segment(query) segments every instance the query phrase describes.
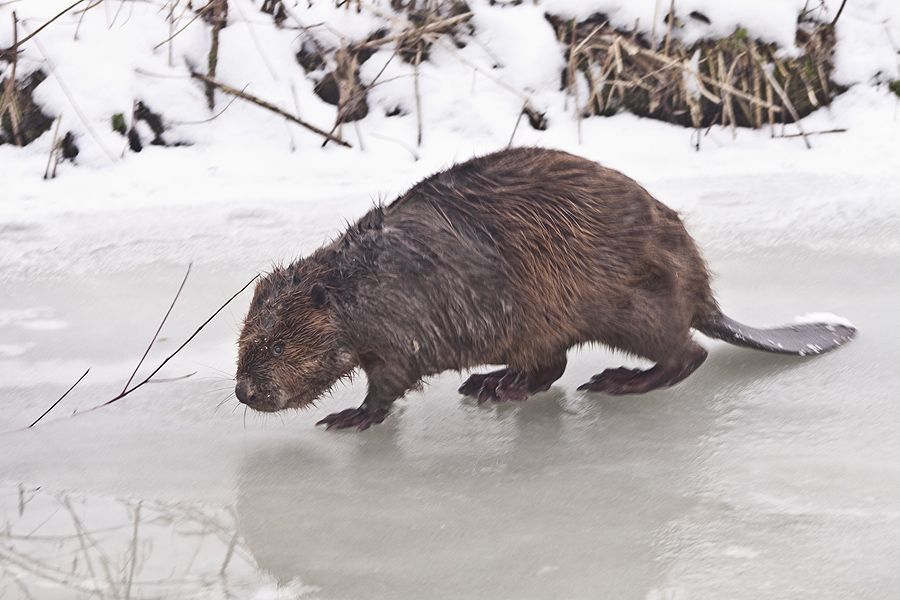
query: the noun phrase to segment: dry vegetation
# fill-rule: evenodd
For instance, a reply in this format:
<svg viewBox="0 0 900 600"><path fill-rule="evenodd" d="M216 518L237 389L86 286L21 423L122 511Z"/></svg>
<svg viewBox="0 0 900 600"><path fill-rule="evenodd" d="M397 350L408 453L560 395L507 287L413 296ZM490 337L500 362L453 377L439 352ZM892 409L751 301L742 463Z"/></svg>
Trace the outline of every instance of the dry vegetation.
<svg viewBox="0 0 900 600"><path fill-rule="evenodd" d="M659 40L638 33L614 29L604 15L595 15L581 22L568 21L550 16L558 37L566 46L567 67L563 74L563 86L575 96L579 115L611 115L623 110L639 115L697 128L717 125L761 128L767 124L794 122L821 106L829 104L843 89L830 80L835 39L833 25L803 18L798 23L796 42L802 52L799 56L783 57L774 45L751 38L745 29L739 28L728 37L685 45L671 34L677 20L667 16L668 29ZM577 79L582 75L587 85L587 98L579 98ZM693 13L689 18L707 19L702 14Z"/></svg>
<svg viewBox="0 0 900 600"><path fill-rule="evenodd" d="M665 31L647 33L614 28L600 13L580 22L546 15L557 36L567 64L561 75L561 88L573 96L576 118L626 111L698 129L715 125L757 128L796 121L827 103L844 90L830 79L835 42L834 25L813 9L798 16L796 45L803 51L793 57L753 37L740 27L727 37L685 45L677 35L683 19L709 20L698 12L679 18L672 2ZM362 81L359 68L378 50L390 49L392 60L402 60L414 66L414 80L410 88L411 103L421 115L418 66L428 59L435 43L452 50L469 44L475 31L469 6L462 0L391 0L388 6L360 0L326 0L347 11L370 11L383 20L384 26L363 41L346 40L336 44L316 25L300 24L282 0L261 0L257 7L279 27L298 30L297 64L314 83L316 95L337 108L334 124L320 127L304 121L290 111L217 79L220 31L229 25L229 0L187 3L182 0L164 0L161 4L170 24L171 36L157 47L167 45L172 64L171 40L188 27L206 26L210 40L205 66L189 65L192 75L205 90L210 111L216 111L216 91L282 115L322 137L324 141L350 146L341 135L342 125L363 119L369 112L368 91L380 81L384 67L372 81ZM14 16L15 43L0 52L0 65L8 75L0 83L0 142L24 146L51 129L55 118L45 114L32 98L33 89L47 76L42 70L22 76L16 62L21 48L35 32L21 40ZM130 149L137 152L147 143L166 145L163 118L149 110L144 102L136 102L129 126L125 114L110 115L113 128L127 137ZM74 157L78 151L71 134L56 134L49 166L59 160ZM524 92L509 88L523 99L522 114L534 128L546 129L547 121ZM150 116L156 119L152 140L141 140L133 124ZM76 2L67 9L82 15L101 2ZM506 85L493 74L480 71L501 85ZM419 115L419 143L423 134Z"/></svg>

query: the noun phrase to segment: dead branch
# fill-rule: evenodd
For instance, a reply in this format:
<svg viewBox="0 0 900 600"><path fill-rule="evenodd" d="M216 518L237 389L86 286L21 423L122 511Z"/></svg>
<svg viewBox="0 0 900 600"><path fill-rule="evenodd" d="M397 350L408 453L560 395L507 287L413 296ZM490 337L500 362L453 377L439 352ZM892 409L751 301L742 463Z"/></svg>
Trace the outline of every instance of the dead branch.
<svg viewBox="0 0 900 600"><path fill-rule="evenodd" d="M171 353L144 379L130 388L125 390L113 398L89 410L93 410L114 403L135 391L150 382L153 377L173 358L189 343L229 304L252 284L256 281L259 275L256 275L226 301L209 317L175 350Z"/></svg>
<svg viewBox="0 0 900 600"><path fill-rule="evenodd" d="M344 147L352 148L352 145L341 138L327 132L311 124L256 96L232 87L195 71L191 71L191 76L215 87L230 95L238 97L279 115L319 135Z"/></svg>
<svg viewBox="0 0 900 600"><path fill-rule="evenodd" d="M81 414L93 411L116 402L127 396L148 383L157 383L165 380L154 380L154 378L164 366L182 350L223 310L239 295L255 282L260 275L257 274L229 298L199 326L195 330L181 345L167 356L148 376L138 383L130 387L126 385L120 393L108 401L82 412ZM129 380L129 384L146 357L149 349L156 340L161 329L180 295L190 270L190 265L181 285L162 322L154 335L150 345ZM32 428L65 398L87 375L91 369L87 369L83 375L55 402L39 417L26 428ZM171 381L183 379L192 375L192 374L168 380Z"/></svg>

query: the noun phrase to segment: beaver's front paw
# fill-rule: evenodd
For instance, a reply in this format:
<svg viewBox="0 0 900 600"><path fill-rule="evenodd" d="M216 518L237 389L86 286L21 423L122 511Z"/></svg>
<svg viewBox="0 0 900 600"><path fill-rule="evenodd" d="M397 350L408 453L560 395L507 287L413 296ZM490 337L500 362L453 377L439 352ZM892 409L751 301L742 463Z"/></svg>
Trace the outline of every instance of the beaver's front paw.
<svg viewBox="0 0 900 600"><path fill-rule="evenodd" d="M386 418L388 411L383 409L379 410L372 410L363 405L357 408L348 409L335 413L329 415L316 423L316 425L325 425L326 429L343 429L352 427L356 427L359 432L369 428L373 424L381 423Z"/></svg>

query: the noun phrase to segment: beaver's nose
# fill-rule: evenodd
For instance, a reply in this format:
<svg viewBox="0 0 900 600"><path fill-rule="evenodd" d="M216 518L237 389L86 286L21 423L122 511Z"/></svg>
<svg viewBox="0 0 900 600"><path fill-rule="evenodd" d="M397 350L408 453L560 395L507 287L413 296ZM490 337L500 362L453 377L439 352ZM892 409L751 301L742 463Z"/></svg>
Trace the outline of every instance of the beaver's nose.
<svg viewBox="0 0 900 600"><path fill-rule="evenodd" d="M240 402L248 405L252 405L256 403L257 399L253 389L248 380L244 379L240 379L236 384L235 393Z"/></svg>

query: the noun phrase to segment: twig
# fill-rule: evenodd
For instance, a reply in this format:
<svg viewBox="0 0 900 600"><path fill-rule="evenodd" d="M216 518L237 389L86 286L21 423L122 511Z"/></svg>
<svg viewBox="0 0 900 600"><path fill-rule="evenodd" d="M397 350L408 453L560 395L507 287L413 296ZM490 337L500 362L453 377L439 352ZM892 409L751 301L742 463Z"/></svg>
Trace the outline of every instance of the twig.
<svg viewBox="0 0 900 600"><path fill-rule="evenodd" d="M419 27L413 27L407 28L397 34L369 41L354 45L354 49L377 48L389 43L411 38L420 38L427 34L443 34L442 28L449 26L468 19L473 16L473 12L468 12L438 21L433 22ZM377 15L384 15L381 11L371 10Z"/></svg>
<svg viewBox="0 0 900 600"><path fill-rule="evenodd" d="M89 367L68 390L47 409L34 421L27 428L31 428L35 425L42 419L65 398L82 380L86 377L90 370Z"/></svg>
<svg viewBox="0 0 900 600"><path fill-rule="evenodd" d="M837 22L841 15L844 8L846 4L847 0L843 0L835 17L831 22L831 26L834 26Z"/></svg>
<svg viewBox="0 0 900 600"><path fill-rule="evenodd" d="M771 86L780 97L782 101L794 120L807 148L812 149L811 144L801 124L799 115L782 86L777 81L769 68L767 68L760 60L759 65Z"/></svg>
<svg viewBox="0 0 900 600"><path fill-rule="evenodd" d="M386 136L375 133L369 133L370 137L394 143L400 146L408 152L409 152L414 161L418 161L420 157L416 150L407 144L400 140Z"/></svg>
<svg viewBox="0 0 900 600"><path fill-rule="evenodd" d="M203 330L208 323L212 321L225 307L252 284L256 281L259 275L256 275L226 301L209 317L173 352L166 357L145 379L106 402L89 410L93 410L114 403L148 383L163 367Z"/></svg>
<svg viewBox="0 0 900 600"><path fill-rule="evenodd" d="M97 0L92 4L91 4L84 9L79 11L79 18L75 30L73 37L74 42L79 40L79 33L85 16L90 9L102 4L103 0ZM121 3L119 9L120 10L124 3ZM118 10L116 14L118 16Z"/></svg>
<svg viewBox="0 0 900 600"><path fill-rule="evenodd" d="M156 50L165 44L171 41L205 13L213 4L217 0L210 0L203 7L199 8L194 16L182 27L161 42L155 45L153 49Z"/></svg>
<svg viewBox="0 0 900 600"><path fill-rule="evenodd" d="M212 116L205 119L193 121L179 121L173 120L169 122L175 125L196 125L203 124L214 121L222 115L238 98L237 96L233 96L225 106ZM250 84L244 86L241 91L245 91Z"/></svg>
<svg viewBox="0 0 900 600"><path fill-rule="evenodd" d="M76 1L43 24L34 31L21 40L14 42L14 44L8 48L0 50L0 58L3 58L7 53L11 56L15 55L18 51L18 48L31 39L52 23L65 14L80 4L88 0L76 0Z"/></svg>
<svg viewBox="0 0 900 600"><path fill-rule="evenodd" d="M523 106L516 121L511 135L508 143L506 148L510 148L512 146L514 139L516 133L523 116L525 115L525 110L527 105L527 101Z"/></svg>
<svg viewBox="0 0 900 600"><path fill-rule="evenodd" d="M69 101L85 128L93 138L96 143L104 152L111 163L116 164L116 158L101 140L93 126L75 101L74 97L68 87L58 73L48 54L44 49L39 40L35 39L35 44L44 58L48 66L50 71L54 76L58 85Z"/></svg>
<svg viewBox="0 0 900 600"><path fill-rule="evenodd" d="M251 21L244 15L240 2L234 2L233 5L239 14L242 22L247 24L247 30L256 48L257 52L265 65L273 81L278 81L279 79L278 75L264 51L254 27L250 26Z"/></svg>
<svg viewBox="0 0 900 600"><path fill-rule="evenodd" d="M414 66L414 89L416 105L417 125L417 147L421 147L423 126L422 121L422 117L421 98L419 81L420 77L420 67L422 48L420 39L417 46L416 56Z"/></svg>
<svg viewBox="0 0 900 600"><path fill-rule="evenodd" d="M847 132L847 128L835 128L833 129L801 133L785 134L774 137L781 138L792 138L806 136L827 134L838 133L842 133Z"/></svg>
<svg viewBox="0 0 900 600"><path fill-rule="evenodd" d="M277 114L325 138L345 147L352 148L352 145L342 139L331 134L309 123L258 97L227 85L195 71L191 71L191 76L215 87L230 95L241 98Z"/></svg>
<svg viewBox="0 0 900 600"><path fill-rule="evenodd" d="M59 130L62 118L61 114L56 120L56 127L55 127L52 141L47 163L45 170L44 177L45 180L49 179L51 174L51 164L53 164L54 170L55 173L55 157L58 161L58 138Z"/></svg>
<svg viewBox="0 0 900 600"><path fill-rule="evenodd" d="M18 54L14 52L12 55L12 62L11 73L8 86L8 106L10 121L13 137L17 145L21 147L25 145L19 125L20 117L16 87L16 75L18 58ZM18 19L15 11L12 12L13 32L13 46L18 47ZM0 111L1 116L3 111Z"/></svg>
<svg viewBox="0 0 900 600"><path fill-rule="evenodd" d="M145 379L129 388L125 389L115 397L101 404L79 413L84 414L98 409L118 401L148 383L155 383L165 381L153 379L156 374L189 343L223 310L239 295L258 279L259 275L256 275L228 299L210 316L174 351L167 356ZM37 419L26 428L31 428L36 424L68 395L88 373L89 368L66 392ZM169 379L169 381L184 379L195 374L191 373L185 376ZM179 288L179 295L182 290Z"/></svg>
<svg viewBox="0 0 900 600"><path fill-rule="evenodd" d="M197 374L197 370L184 375L175 377L165 378L160 378L147 382L150 384L155 384L170 383L185 380L190 378Z"/></svg>
<svg viewBox="0 0 900 600"><path fill-rule="evenodd" d="M749 102L760 105L776 112L780 112L781 108L770 102L764 101L727 84L720 84L714 79L707 76L700 72L694 71L680 62L668 57L644 48L633 44L621 37L620 42L628 53L633 54L640 54L669 66L685 71L689 71L699 80L717 87Z"/></svg>
<svg viewBox="0 0 900 600"><path fill-rule="evenodd" d="M170 305L158 327L151 340L131 375L122 389L122 394L126 391L146 358L157 339L165 323L172 311L187 281L191 271L192 262L188 266L182 281Z"/></svg>
<svg viewBox="0 0 900 600"><path fill-rule="evenodd" d="M670 46L671 36L675 19L675 0L671 0L670 5L670 9L668 14L667 25L667 30L664 43L664 55L668 58Z"/></svg>

